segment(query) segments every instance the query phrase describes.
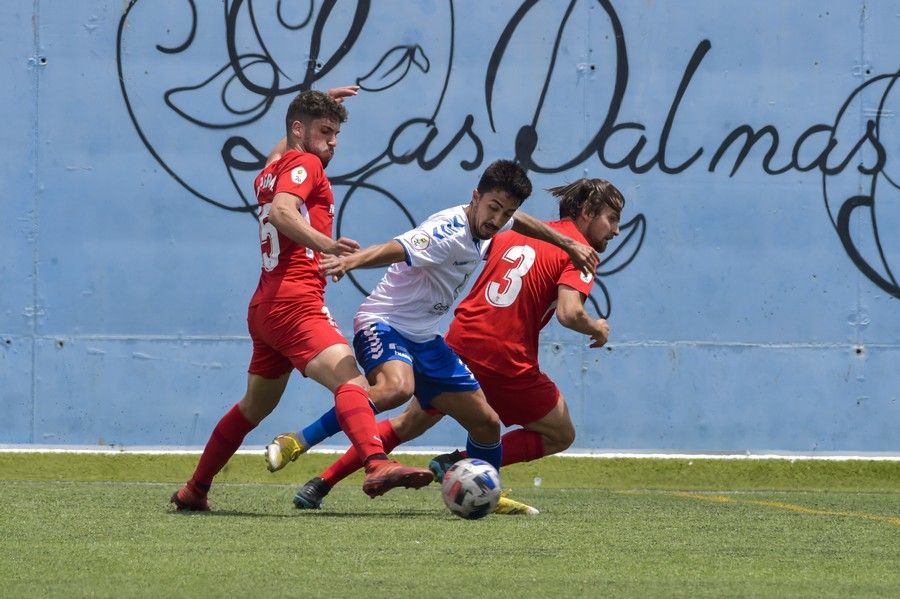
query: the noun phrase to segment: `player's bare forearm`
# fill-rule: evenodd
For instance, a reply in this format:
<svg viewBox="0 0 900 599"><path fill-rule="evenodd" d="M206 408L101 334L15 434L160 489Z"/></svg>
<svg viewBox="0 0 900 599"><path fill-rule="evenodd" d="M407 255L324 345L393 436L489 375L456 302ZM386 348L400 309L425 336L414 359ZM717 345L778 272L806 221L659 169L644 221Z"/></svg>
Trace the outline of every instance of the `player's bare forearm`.
<svg viewBox="0 0 900 599"><path fill-rule="evenodd" d="M401 243L396 240L390 240L390 241L368 247L347 257L344 261L346 272L358 268L371 268L390 265L399 262L405 261L406 257L405 251Z"/></svg>
<svg viewBox="0 0 900 599"><path fill-rule="evenodd" d="M521 211L515 211L512 230L527 236L550 243L566 251L576 267L583 272L592 274L595 270L599 261L597 254L593 249L566 236L553 229L538 219Z"/></svg>
<svg viewBox="0 0 900 599"><path fill-rule="evenodd" d="M299 197L286 193L279 193L274 196L268 220L279 232L298 244L318 252L324 251L334 246L335 240L313 228L300 213L298 208L301 201Z"/></svg>
<svg viewBox="0 0 900 599"><path fill-rule="evenodd" d="M405 260L405 252L402 245L394 239L386 243L370 246L358 252L346 255L323 256L320 260L320 270L324 276L331 277L333 282L337 282L350 271L359 268L368 268L388 265Z"/></svg>
<svg viewBox="0 0 900 599"><path fill-rule="evenodd" d="M586 311L583 304L585 296L574 289L565 285L560 285L558 292L556 313L558 321L565 327L590 337L593 341L590 347L600 347L607 342L609 334L609 327L606 319L594 319Z"/></svg>

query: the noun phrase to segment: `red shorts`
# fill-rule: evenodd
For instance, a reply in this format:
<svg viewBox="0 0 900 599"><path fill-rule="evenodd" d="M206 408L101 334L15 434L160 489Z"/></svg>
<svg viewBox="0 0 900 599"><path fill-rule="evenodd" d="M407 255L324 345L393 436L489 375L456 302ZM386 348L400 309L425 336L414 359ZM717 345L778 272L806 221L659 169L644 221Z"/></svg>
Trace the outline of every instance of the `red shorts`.
<svg viewBox="0 0 900 599"><path fill-rule="evenodd" d="M325 349L336 344L349 344L331 317L327 308L320 301L293 301L289 302L265 302L250 306L248 310L248 327L253 344L253 351L248 373L272 379L280 377L295 367L303 374L309 362Z"/></svg>
<svg viewBox="0 0 900 599"><path fill-rule="evenodd" d="M494 371L479 369L475 362L465 362L480 384L489 404L496 412L505 426L518 425L523 426L539 420L548 414L557 404L560 394L556 385L547 375L535 369L525 374L512 377L498 374Z"/></svg>

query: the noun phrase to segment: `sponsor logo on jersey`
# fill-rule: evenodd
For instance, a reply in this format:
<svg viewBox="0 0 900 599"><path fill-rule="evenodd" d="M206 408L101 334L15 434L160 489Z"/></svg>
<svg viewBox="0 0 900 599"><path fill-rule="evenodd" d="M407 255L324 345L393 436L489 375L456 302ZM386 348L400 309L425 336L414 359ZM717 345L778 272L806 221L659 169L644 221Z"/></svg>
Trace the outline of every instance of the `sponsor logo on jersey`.
<svg viewBox="0 0 900 599"><path fill-rule="evenodd" d="M304 167L298 166L291 171L291 179L293 183L297 184L301 184L306 180L307 176L307 172Z"/></svg>
<svg viewBox="0 0 900 599"><path fill-rule="evenodd" d="M416 250L420 251L425 249L430 246L431 239L426 233L422 232L415 232L409 241L412 247Z"/></svg>
<svg viewBox="0 0 900 599"><path fill-rule="evenodd" d="M449 305L441 302L437 302L439 303L434 304L431 310L428 312L433 315L441 315L445 314L449 311L450 307Z"/></svg>
<svg viewBox="0 0 900 599"><path fill-rule="evenodd" d="M256 191L257 197L263 189L267 189L271 192L274 188L275 180L275 176L271 173L267 173L260 181L259 185Z"/></svg>
<svg viewBox="0 0 900 599"><path fill-rule="evenodd" d="M591 282L593 278L593 274L589 272L585 272L583 270L580 274L580 278L582 282L586 283L590 283Z"/></svg>

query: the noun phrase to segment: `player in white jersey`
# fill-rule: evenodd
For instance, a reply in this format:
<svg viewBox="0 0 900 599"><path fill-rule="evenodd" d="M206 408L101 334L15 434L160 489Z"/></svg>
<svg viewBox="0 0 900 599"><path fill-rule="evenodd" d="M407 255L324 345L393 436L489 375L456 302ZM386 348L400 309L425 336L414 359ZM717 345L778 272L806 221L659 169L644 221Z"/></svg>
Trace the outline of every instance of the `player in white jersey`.
<svg viewBox="0 0 900 599"><path fill-rule="evenodd" d="M416 228L394 238L405 250L405 260L391 265L382 279L361 306L354 321L354 332L358 333L374 323L386 323L412 341L426 342L440 335L439 323L442 317L447 313L471 274L483 259L490 240L478 237L472 230L466 212L467 206L461 205L434 214ZM513 227L513 219L505 222L496 232L506 231Z"/></svg>
<svg viewBox="0 0 900 599"><path fill-rule="evenodd" d="M438 322L451 307L469 277L482 260L490 240L496 233L510 229L564 248L578 268L592 273L598 260L594 250L556 232L537 219L516 210L531 193L531 184L522 168L512 161L498 160L485 170L469 204L447 209L429 217L423 224L385 243L371 246L354 254L333 259L322 257L323 272L336 280L357 267L391 266L361 307L354 321L354 350L372 386L369 393L377 412L398 407L414 395L424 409L433 408L456 419L469 433L466 446L470 456L485 460L500 469L500 419L487 403L476 379L441 337ZM267 448L266 456L270 471L277 470L312 446L340 430L335 420L328 413L299 433L280 435ZM391 444L379 427L384 445Z"/></svg>

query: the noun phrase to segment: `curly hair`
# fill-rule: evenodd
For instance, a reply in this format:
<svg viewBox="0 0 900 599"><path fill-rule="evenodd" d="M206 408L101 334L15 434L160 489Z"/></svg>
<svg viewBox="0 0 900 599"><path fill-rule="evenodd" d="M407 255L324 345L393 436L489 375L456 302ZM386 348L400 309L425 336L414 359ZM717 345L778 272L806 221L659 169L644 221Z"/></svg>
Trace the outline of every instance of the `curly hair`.
<svg viewBox="0 0 900 599"><path fill-rule="evenodd" d="M344 106L326 93L314 90L308 90L298 94L291 102L286 112L286 126L289 135L291 130L291 124L298 120L306 124L317 118L326 118L341 123L347 121L348 111Z"/></svg>
<svg viewBox="0 0 900 599"><path fill-rule="evenodd" d="M559 212L560 218L576 219L583 209L587 209L587 214L592 217L600 213L603 207L607 206L619 216L625 206L625 199L619 190L607 180L582 178L565 185L550 188L546 190L554 196L559 199Z"/></svg>

